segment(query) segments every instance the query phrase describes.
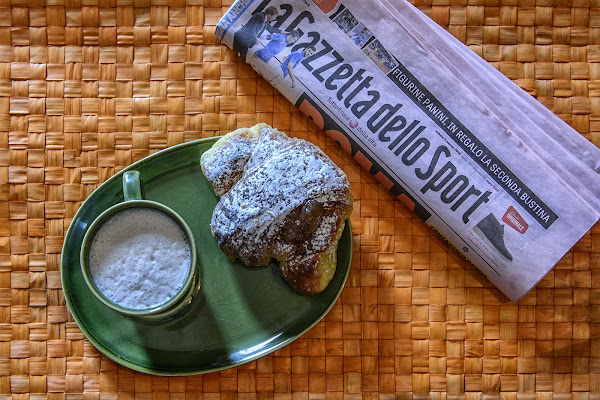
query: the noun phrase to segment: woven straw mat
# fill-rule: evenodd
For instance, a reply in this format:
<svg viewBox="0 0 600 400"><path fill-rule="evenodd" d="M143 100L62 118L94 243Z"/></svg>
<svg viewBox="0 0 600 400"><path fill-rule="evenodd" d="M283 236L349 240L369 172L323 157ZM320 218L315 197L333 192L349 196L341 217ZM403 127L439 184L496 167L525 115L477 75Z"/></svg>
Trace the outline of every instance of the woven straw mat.
<svg viewBox="0 0 600 400"><path fill-rule="evenodd" d="M510 302L471 266L269 85L214 36L214 27L232 0L155 1L141 0L0 0L0 397L20 399L293 399L393 399L397 398L474 399L600 399L600 224L589 231L527 297L516 303ZM64 234L82 201L101 183L131 163L166 147L200 138L213 136L264 121L293 136L307 139L324 149L349 177L356 201L353 218L354 256L349 280L337 304L323 321L295 342L265 357L233 369L187 377L159 377L131 371L104 357L86 340L68 311L60 282L60 257ZM421 0L415 5L594 143L600 146L600 2L596 0Z"/></svg>

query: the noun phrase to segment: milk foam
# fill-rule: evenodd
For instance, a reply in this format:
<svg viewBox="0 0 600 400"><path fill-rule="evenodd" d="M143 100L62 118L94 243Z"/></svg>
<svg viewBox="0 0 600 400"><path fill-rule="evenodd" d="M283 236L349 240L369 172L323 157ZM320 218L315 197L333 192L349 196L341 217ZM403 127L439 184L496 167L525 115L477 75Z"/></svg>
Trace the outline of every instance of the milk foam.
<svg viewBox="0 0 600 400"><path fill-rule="evenodd" d="M171 299L187 278L191 256L189 243L183 231L175 221L161 211L141 207L122 210L104 223L96 233L90 246L89 261L91 276L98 289L110 300L124 307L132 309L142 309L157 306Z"/></svg>

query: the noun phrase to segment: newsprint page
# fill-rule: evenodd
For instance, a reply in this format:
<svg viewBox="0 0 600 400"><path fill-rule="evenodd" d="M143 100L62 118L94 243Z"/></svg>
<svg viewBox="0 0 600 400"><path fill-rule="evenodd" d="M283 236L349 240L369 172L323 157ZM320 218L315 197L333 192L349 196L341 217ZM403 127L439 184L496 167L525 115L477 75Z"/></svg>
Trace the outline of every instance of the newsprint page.
<svg viewBox="0 0 600 400"><path fill-rule="evenodd" d="M482 271L511 301L523 297L598 220L600 213L600 150L525 92L406 1L316 0L237 0L218 23L216 34L247 62L389 190Z"/></svg>

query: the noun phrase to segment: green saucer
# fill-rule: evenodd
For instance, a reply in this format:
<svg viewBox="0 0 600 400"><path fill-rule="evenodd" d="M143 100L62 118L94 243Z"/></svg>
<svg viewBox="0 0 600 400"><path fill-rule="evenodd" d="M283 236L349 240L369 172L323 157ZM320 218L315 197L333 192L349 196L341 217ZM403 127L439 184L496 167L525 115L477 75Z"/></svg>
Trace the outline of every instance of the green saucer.
<svg viewBox="0 0 600 400"><path fill-rule="evenodd" d="M318 323L333 306L340 295L349 273L352 255L352 233L348 222L339 244L337 272L327 289L318 295L310 296L298 294L288 287L281 277L276 262L264 267L248 267L238 262L232 262L223 254L212 236L209 225L213 210L219 199L202 173L199 162L201 154L212 146L218 138L209 138L174 146L143 159L107 180L83 203L74 218L65 237L61 260L61 281L66 300L73 317L84 334L97 349L115 362L137 371L159 375L189 375L216 371L249 362L274 351L292 342ZM163 203L179 213L190 227L195 237L201 272L202 285L188 312L179 318L162 324L140 322L117 313L96 300L85 284L80 267L79 254L83 238L90 224L102 211L123 200L122 185L123 171L137 169L142 175L146 199Z"/></svg>

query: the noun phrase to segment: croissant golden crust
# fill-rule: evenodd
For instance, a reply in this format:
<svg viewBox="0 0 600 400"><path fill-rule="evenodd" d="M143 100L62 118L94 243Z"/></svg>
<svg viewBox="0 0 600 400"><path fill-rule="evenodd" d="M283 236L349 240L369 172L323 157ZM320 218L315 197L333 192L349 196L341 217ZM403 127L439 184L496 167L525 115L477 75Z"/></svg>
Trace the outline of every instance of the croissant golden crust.
<svg viewBox="0 0 600 400"><path fill-rule="evenodd" d="M212 233L223 252L231 259L238 259L250 266L266 265L273 257L279 261L283 278L293 289L301 293L313 294L323 291L335 273L337 244L341 236L345 221L351 213L353 200L347 177L318 147L304 140L288 137L283 133L265 124L259 124L251 128L239 129L224 136L201 159L202 170L215 189L215 193L222 196L213 213L211 224Z"/></svg>

